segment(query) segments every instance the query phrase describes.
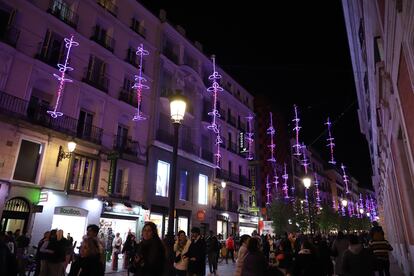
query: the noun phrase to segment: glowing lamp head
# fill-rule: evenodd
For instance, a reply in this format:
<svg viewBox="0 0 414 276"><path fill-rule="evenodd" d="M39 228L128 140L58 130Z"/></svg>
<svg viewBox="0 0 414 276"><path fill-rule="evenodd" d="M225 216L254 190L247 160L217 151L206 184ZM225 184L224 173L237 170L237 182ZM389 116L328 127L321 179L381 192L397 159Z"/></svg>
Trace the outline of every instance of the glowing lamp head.
<svg viewBox="0 0 414 276"><path fill-rule="evenodd" d="M311 185L311 179L308 177L306 177L302 180L304 185L306 189L309 189Z"/></svg>
<svg viewBox="0 0 414 276"><path fill-rule="evenodd" d="M366 213L367 217L370 217L372 215L368 212Z"/></svg>
<svg viewBox="0 0 414 276"><path fill-rule="evenodd" d="M364 211L361 207L359 210L360 214L363 214L364 212Z"/></svg>
<svg viewBox="0 0 414 276"><path fill-rule="evenodd" d="M181 123L181 122L184 118L185 113L186 109L186 98L180 94L176 94L170 97L170 106L171 118L174 124L175 123Z"/></svg>
<svg viewBox="0 0 414 276"><path fill-rule="evenodd" d="M71 153L75 150L77 145L76 142L72 141L69 141L67 147L68 145L68 151Z"/></svg>
<svg viewBox="0 0 414 276"><path fill-rule="evenodd" d="M341 202L341 203L343 207L347 207L348 203L349 202L345 199L344 198Z"/></svg>
<svg viewBox="0 0 414 276"><path fill-rule="evenodd" d="M221 187L224 189L226 186L226 182L225 181L221 181Z"/></svg>

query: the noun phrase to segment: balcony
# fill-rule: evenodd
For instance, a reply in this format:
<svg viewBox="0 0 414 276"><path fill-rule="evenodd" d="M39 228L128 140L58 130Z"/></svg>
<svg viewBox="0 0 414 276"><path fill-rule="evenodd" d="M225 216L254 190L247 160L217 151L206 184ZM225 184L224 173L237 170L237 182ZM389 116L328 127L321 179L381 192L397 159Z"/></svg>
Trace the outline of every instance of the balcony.
<svg viewBox="0 0 414 276"><path fill-rule="evenodd" d="M229 115L227 119L229 120L227 122L231 125L235 127L236 127L236 118L234 116L230 115Z"/></svg>
<svg viewBox="0 0 414 276"><path fill-rule="evenodd" d="M109 79L106 74L93 74L92 71L94 71L90 68L85 68L84 72L84 76L86 76L81 80L84 82L106 93L108 92L109 83Z"/></svg>
<svg viewBox="0 0 414 276"><path fill-rule="evenodd" d="M113 146L114 150L115 150L121 153L124 153L136 156L138 153L137 148L138 150L139 145L138 141L133 141L131 137L127 137L123 136L115 135L114 140L114 144Z"/></svg>
<svg viewBox="0 0 414 276"><path fill-rule="evenodd" d="M51 14L68 25L75 29L77 28L78 20L78 15L72 10L67 6L67 4L60 0L51 0L47 12Z"/></svg>
<svg viewBox="0 0 414 276"><path fill-rule="evenodd" d="M110 0L98 0L97 3L106 10L114 16L117 17L118 9L118 7Z"/></svg>
<svg viewBox="0 0 414 276"><path fill-rule="evenodd" d="M246 187L250 187L249 183L248 178L242 175L238 175L228 171L221 169L216 169L216 178L225 180L242 185Z"/></svg>
<svg viewBox="0 0 414 276"><path fill-rule="evenodd" d="M174 51L169 48L164 48L162 52L164 55L176 64L178 64L179 59L177 54L173 52Z"/></svg>
<svg viewBox="0 0 414 276"><path fill-rule="evenodd" d="M13 26L9 25L5 26L0 26L0 41L5 43L15 48L20 34L20 30L19 30Z"/></svg>
<svg viewBox="0 0 414 276"><path fill-rule="evenodd" d="M126 90L123 88L121 88L118 99L134 107L137 107L137 97L133 90L130 91Z"/></svg>
<svg viewBox="0 0 414 276"><path fill-rule="evenodd" d="M211 151L207 149L201 148L201 158L211 163L215 162L214 161L214 155Z"/></svg>
<svg viewBox="0 0 414 276"><path fill-rule="evenodd" d="M198 147L189 140L183 139L181 139L180 144L180 149L181 149L189 153L199 156L199 154Z"/></svg>
<svg viewBox="0 0 414 276"><path fill-rule="evenodd" d="M43 42L39 43L39 47L38 52L35 56L35 58L55 68L57 68L57 64L61 61L64 54L64 47L62 47L57 51L53 49L53 50L48 47L49 48L44 48L43 46Z"/></svg>
<svg viewBox="0 0 414 276"><path fill-rule="evenodd" d="M102 129L91 125L82 125L82 131L80 128L81 125L77 119L64 115L54 119L46 113L53 108L45 105L39 105L29 104L29 102L4 92L0 91L0 112L7 115L9 121L11 117L25 120L35 125L39 125L65 134L71 136L77 137L84 140L92 142L97 144L101 144L102 133Z"/></svg>
<svg viewBox="0 0 414 276"><path fill-rule="evenodd" d="M161 142L171 146L173 145L174 138L172 134L170 132L160 129L158 129L156 135L156 139Z"/></svg>
<svg viewBox="0 0 414 276"><path fill-rule="evenodd" d="M115 44L115 40L110 36L107 33L106 35L106 30L100 28L102 27L99 26L95 26L93 29L91 38L89 38L105 48L113 53Z"/></svg>

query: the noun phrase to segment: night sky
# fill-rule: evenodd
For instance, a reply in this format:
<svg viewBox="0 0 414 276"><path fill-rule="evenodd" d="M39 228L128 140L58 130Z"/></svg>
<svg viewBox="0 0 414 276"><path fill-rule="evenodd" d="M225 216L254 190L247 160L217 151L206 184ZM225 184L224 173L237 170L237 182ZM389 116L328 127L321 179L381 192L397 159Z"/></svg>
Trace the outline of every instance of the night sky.
<svg viewBox="0 0 414 276"><path fill-rule="evenodd" d="M183 26L189 39L201 41L206 55L215 54L219 65L253 95L265 95L271 98L275 108L282 111L290 121L293 115L293 103L299 106L302 127L301 140L319 150L323 157L328 160L328 150L325 146L326 133L324 123L328 115L334 123L333 134L336 140L335 157L338 162L342 162L348 167L348 171L364 186L371 186L371 168L367 143L360 132L357 111L358 107L341 1L337 0L325 1L259 1L255 7L251 1L174 1L140 0L143 4L157 16L160 8L166 9L168 21L175 25Z"/></svg>

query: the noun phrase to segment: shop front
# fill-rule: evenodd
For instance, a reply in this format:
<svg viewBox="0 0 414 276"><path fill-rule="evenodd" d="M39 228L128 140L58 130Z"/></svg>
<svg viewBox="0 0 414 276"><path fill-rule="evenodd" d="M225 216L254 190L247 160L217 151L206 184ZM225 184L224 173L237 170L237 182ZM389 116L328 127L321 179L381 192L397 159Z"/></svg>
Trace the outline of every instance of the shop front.
<svg viewBox="0 0 414 276"><path fill-rule="evenodd" d="M239 214L239 234L240 236L244 234L251 235L252 235L253 231L258 231L258 225L259 219L257 216L253 216L245 214Z"/></svg>
<svg viewBox="0 0 414 276"><path fill-rule="evenodd" d="M151 206L150 220L157 226L158 233L160 237L164 237L167 233L168 229L168 209L164 207L160 206ZM191 215L191 210L177 209L176 210L174 225L174 233L178 233L180 230L184 231L188 236L189 234L190 221Z"/></svg>
<svg viewBox="0 0 414 276"><path fill-rule="evenodd" d="M223 240L227 239L228 235L228 231L229 219L228 215L224 214L220 215L217 215L217 238L218 236L219 240Z"/></svg>
<svg viewBox="0 0 414 276"><path fill-rule="evenodd" d="M43 233L52 229L62 229L65 237L69 232L78 246L81 242L83 237L86 233L86 225L93 224L99 225L99 219L101 214L102 202L95 198L85 197L74 195L68 195L64 192L61 192L49 190L41 190L39 204L41 207L41 212L35 214L32 235L32 243L35 244L43 237Z"/></svg>
<svg viewBox="0 0 414 276"><path fill-rule="evenodd" d="M107 250L109 250L112 245L112 241L115 235L119 233L121 238L124 243L129 233L134 234L137 238L138 241L141 236L141 232L144 225L146 214L149 211L144 209L139 205L129 204L111 202L105 201L103 207L103 211L100 220L100 238L105 241L105 244L107 244Z"/></svg>

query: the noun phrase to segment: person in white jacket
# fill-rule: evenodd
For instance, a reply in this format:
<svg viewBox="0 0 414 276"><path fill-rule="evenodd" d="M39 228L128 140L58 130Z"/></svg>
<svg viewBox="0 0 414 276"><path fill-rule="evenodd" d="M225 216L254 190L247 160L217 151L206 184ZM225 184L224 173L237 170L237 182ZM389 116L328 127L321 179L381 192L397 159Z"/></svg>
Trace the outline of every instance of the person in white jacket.
<svg viewBox="0 0 414 276"><path fill-rule="evenodd" d="M187 239L187 237L184 231L180 230L178 233L178 239L174 245L174 249L175 255L174 265L175 271L177 276L185 276L187 275L188 263L188 257L184 255L187 253L191 243L191 239Z"/></svg>
<svg viewBox="0 0 414 276"><path fill-rule="evenodd" d="M242 235L240 238L240 246L237 257L236 263L236 267L234 276L241 276L242 272L243 264L245 258L248 252L247 247L248 242L251 237L248 235Z"/></svg>

